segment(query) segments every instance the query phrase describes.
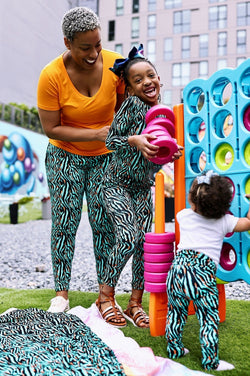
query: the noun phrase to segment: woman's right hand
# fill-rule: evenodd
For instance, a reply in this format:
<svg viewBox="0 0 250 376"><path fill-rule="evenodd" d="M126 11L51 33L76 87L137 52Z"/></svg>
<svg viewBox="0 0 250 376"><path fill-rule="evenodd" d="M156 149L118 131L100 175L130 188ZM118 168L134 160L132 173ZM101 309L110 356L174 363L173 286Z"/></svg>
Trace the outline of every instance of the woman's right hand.
<svg viewBox="0 0 250 376"><path fill-rule="evenodd" d="M105 142L106 139L110 128L110 126L103 126L105 127L96 130L97 132L97 138L96 138L97 140Z"/></svg>
<svg viewBox="0 0 250 376"><path fill-rule="evenodd" d="M60 111L49 111L43 110L39 108L39 116L45 133L48 137L52 139L71 142L92 141L100 141L105 142L110 126L105 126L99 129L93 129L80 127L76 127L68 125L61 125Z"/></svg>

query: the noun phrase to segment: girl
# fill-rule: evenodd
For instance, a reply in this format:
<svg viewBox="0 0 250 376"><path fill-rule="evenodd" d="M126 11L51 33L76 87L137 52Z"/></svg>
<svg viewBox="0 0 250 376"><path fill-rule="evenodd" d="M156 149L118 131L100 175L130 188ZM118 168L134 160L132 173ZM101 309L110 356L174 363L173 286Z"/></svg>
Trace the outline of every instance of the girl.
<svg viewBox="0 0 250 376"><path fill-rule="evenodd" d="M195 311L200 323L200 340L202 351L202 365L206 371L214 369L218 371L234 369L233 365L219 359L218 348L218 326L219 322L218 307L218 291L216 285L216 271L220 258L221 249L225 235L233 231L241 232L250 230L250 208L246 218L238 218L228 213L232 198L232 187L227 178L218 175L210 171L194 179L188 198L191 208L184 209L176 215L180 226L180 240L175 258L167 277L168 311L166 329L167 346L168 356L173 359L177 358L186 354L188 350L184 348L182 341L182 332L187 319L189 301L193 300ZM250 193L245 197L250 198Z"/></svg>
<svg viewBox="0 0 250 376"><path fill-rule="evenodd" d="M126 99L115 117L106 140L107 148L114 151L113 156L103 180L103 196L107 212L113 224L115 241L105 266L103 279L104 283L96 303L102 316L106 322L120 328L126 326L126 318L136 326L142 328L149 328L149 319L141 305L144 286L144 270L143 251L144 233L151 231L152 215L151 187L154 183L149 177L149 172L154 164L148 160L157 154L158 146L150 145L150 140L156 136L141 133L146 126L145 121L146 112L153 106L158 104L160 89L160 80L155 68L143 55L143 48L141 44L138 50L134 47L131 51L128 58L117 60L111 70L124 80L128 92L130 96ZM121 273L127 262L133 254L132 271L132 294L127 309L122 313L114 298L116 286ZM178 151L175 155L174 160L180 156L182 152Z"/></svg>

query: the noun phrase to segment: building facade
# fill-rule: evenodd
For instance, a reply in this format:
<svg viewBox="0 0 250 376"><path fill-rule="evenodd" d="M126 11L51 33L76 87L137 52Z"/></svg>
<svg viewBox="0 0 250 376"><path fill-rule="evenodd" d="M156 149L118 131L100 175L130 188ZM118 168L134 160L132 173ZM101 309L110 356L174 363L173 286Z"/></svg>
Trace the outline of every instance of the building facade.
<svg viewBox="0 0 250 376"><path fill-rule="evenodd" d="M183 88L192 80L198 78L209 78L215 71L228 67L235 68L250 55L250 1L235 0L100 0L95 2L95 6L101 19L103 47L121 52L125 57L133 46L143 42L145 54L156 66L163 85L161 94L163 103L170 106L181 103Z"/></svg>

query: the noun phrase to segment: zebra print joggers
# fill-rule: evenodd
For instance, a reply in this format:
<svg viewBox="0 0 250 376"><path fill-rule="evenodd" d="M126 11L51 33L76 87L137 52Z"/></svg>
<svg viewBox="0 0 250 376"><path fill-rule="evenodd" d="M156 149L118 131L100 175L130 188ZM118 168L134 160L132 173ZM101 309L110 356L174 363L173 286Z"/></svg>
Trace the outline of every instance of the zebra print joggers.
<svg viewBox="0 0 250 376"><path fill-rule="evenodd" d="M49 144L47 150L45 163L48 183L50 192L52 211L51 252L55 287L55 291L59 291L68 290L71 276L71 269L75 246L75 240L76 234L81 218L83 198L85 192L88 208L89 222L92 228L94 252L95 254L98 283L102 284L103 271L107 258L109 252L113 245L114 239L112 225L107 216L102 200L102 181L103 173L107 167L112 154L107 154L99 156L87 157L73 154ZM83 269L88 267L83 259Z"/></svg>
<svg viewBox="0 0 250 376"><path fill-rule="evenodd" d="M184 355L184 347L182 341L183 330L188 316L188 306L191 299L194 305L195 311L200 324L200 341L202 353L202 365L205 370L216 369L219 363L218 350L218 326L219 322L218 305L218 292L216 284L216 266L213 260L201 253L191 250L183 250L178 251L167 277L168 309L166 328L167 348L169 358L174 359Z"/></svg>

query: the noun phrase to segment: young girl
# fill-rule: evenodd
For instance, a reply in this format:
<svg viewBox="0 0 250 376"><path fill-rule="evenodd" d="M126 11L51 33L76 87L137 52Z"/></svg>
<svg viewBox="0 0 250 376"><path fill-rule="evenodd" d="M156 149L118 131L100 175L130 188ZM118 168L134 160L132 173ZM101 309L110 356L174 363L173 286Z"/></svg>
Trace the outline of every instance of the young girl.
<svg viewBox="0 0 250 376"><path fill-rule="evenodd" d="M153 64L143 56L143 48L141 44L138 50L134 47L129 54L129 58L117 60L111 70L120 77L122 76L130 96L126 99L115 117L106 140L107 148L114 151L113 156L103 180L103 196L107 212L113 224L115 244L108 257L108 261L105 266L103 278L104 283L96 303L102 316L106 322L120 328L126 326L126 318L136 326L142 328L149 328L149 319L141 305L144 286L144 266L143 253L144 233L151 231L152 213L151 187L153 183L149 176L153 163L148 160L157 154L158 146L150 145L150 140L156 136L141 133L146 126L145 121L145 115L150 108L158 103L160 88L160 79ZM132 267L132 294L127 308L123 313L114 298L116 285L123 269L131 256L133 256ZM175 154L174 160L181 155L180 150Z"/></svg>
<svg viewBox="0 0 250 376"><path fill-rule="evenodd" d="M218 348L218 326L219 322L218 305L218 291L216 285L216 271L219 261L223 240L226 234L232 232L241 232L250 230L250 208L245 218L238 218L228 213L232 198L232 187L228 179L209 171L195 179L191 187L188 198L191 208L184 209L177 214L177 218L180 228L180 239L176 255L167 278L168 309L166 329L167 346L168 356L173 359L180 357L189 352L183 345L182 340L183 329L187 319L189 301L193 301L196 314L200 323L200 340L202 351L202 365L205 370L217 369L217 371L234 369L233 365L219 359ZM250 194L245 196L250 199Z"/></svg>

